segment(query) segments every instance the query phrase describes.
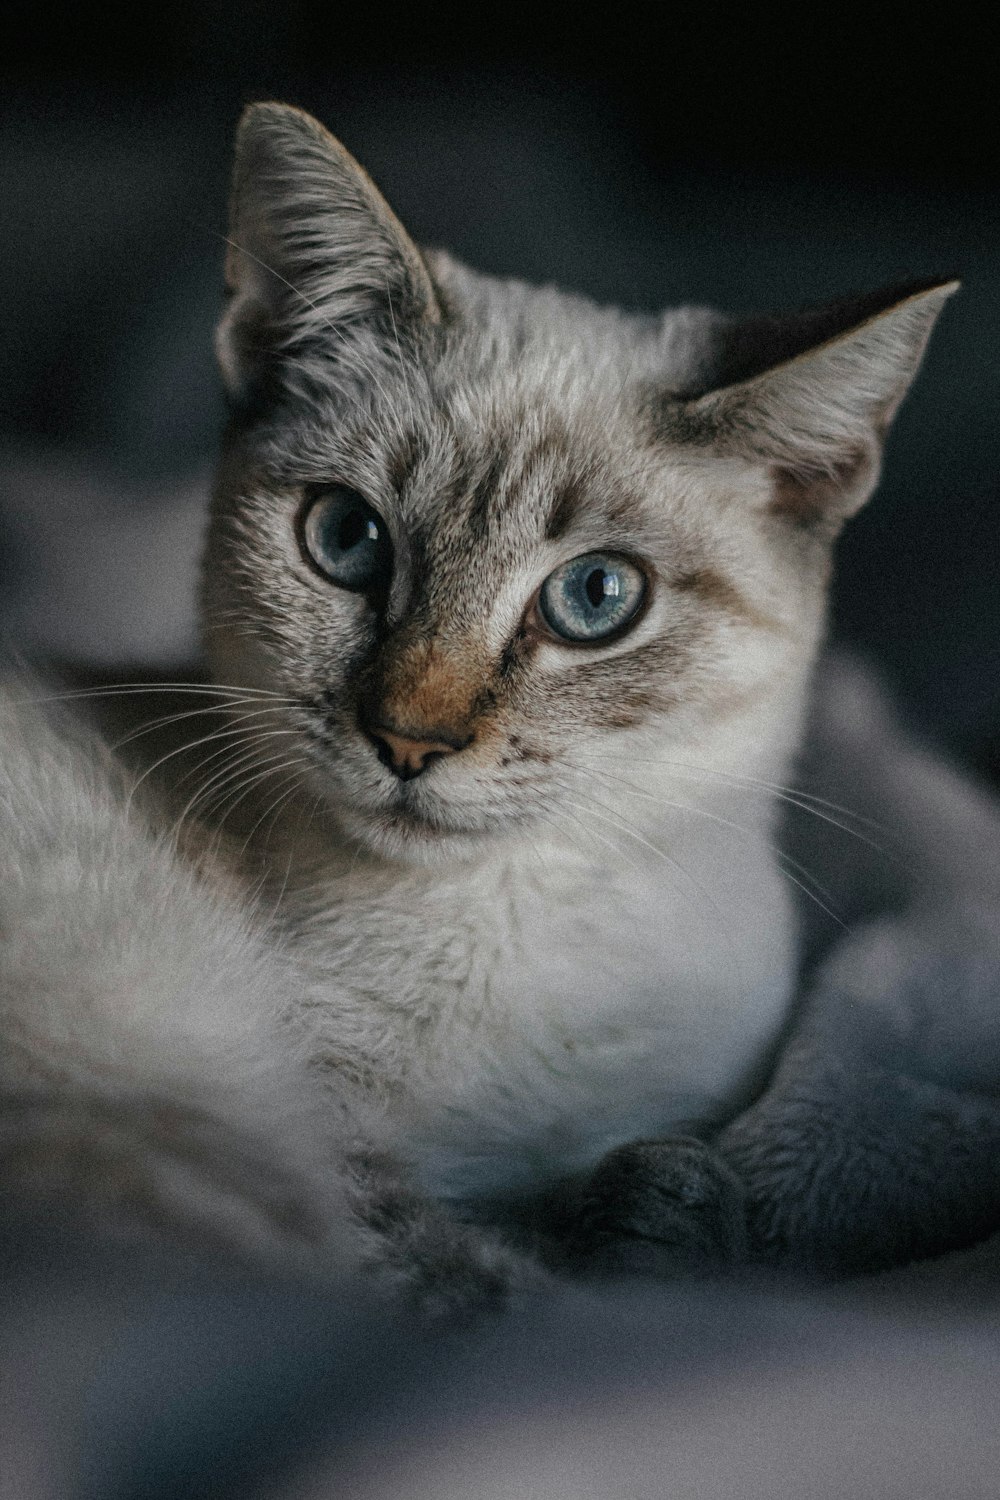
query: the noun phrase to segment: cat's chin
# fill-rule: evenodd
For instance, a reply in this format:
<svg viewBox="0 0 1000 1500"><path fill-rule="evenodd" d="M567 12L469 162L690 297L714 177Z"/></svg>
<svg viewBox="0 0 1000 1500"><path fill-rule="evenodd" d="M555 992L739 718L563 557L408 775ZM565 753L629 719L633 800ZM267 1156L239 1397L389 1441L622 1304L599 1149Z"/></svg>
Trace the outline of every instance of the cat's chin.
<svg viewBox="0 0 1000 1500"><path fill-rule="evenodd" d="M410 811L389 809L376 812L341 809L338 820L348 837L374 854L403 863L424 866L474 858L498 836L491 830L446 827Z"/></svg>

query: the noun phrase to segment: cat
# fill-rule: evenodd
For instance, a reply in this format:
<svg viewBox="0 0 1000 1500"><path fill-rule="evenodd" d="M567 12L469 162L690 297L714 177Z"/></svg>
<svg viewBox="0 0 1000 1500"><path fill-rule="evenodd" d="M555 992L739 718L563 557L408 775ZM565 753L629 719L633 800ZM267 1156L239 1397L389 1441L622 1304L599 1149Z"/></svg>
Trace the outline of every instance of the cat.
<svg viewBox="0 0 1000 1500"><path fill-rule="evenodd" d="M703 308L636 317L558 292L476 275L441 252L420 252L362 170L320 124L288 105L250 106L238 128L218 358L231 408L208 529L202 582L204 644L212 683L165 717L182 741L147 757L140 777L26 682L4 690L2 1175L12 1214L47 1212L105 1234L155 1234L280 1263L369 1272L432 1307L462 1305L567 1274L667 1274L764 1256L835 1268L886 1263L975 1238L1000 1219L988 1194L969 1202L968 1178L997 1157L994 1116L941 1079L881 1130L882 1169L902 1182L890 1214L873 1213L865 1099L843 1110L837 1060L865 1035L878 1052L895 1021L870 1000L868 1033L855 1017L850 941L810 978L814 1000L799 1006L802 955L792 893L811 878L776 843L782 800L832 818L823 799L786 790L804 739L836 534L874 490L885 435L955 282L921 282L783 319L735 323ZM989 935L986 858L964 862L966 932ZM989 801L956 782L954 823L996 829ZM900 1093L917 1065L894 1039ZM859 927L861 966L882 928ZM839 996L832 1026L814 996Z"/></svg>

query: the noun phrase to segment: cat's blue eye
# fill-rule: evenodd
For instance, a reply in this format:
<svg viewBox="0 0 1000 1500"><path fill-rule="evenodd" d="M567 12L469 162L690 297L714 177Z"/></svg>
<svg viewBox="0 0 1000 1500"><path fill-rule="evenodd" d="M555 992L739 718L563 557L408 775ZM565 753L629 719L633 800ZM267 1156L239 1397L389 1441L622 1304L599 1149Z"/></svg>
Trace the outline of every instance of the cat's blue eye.
<svg viewBox="0 0 1000 1500"><path fill-rule="evenodd" d="M316 496L305 513L302 529L305 547L312 561L330 581L347 590L365 592L387 585L392 569L392 546L385 521L362 496L347 487L331 485Z"/></svg>
<svg viewBox="0 0 1000 1500"><path fill-rule="evenodd" d="M646 593L646 580L640 569L623 557L601 553L588 553L572 560L551 573L542 585L539 597L539 610L550 630L561 638L575 642L597 641L621 631L636 615Z"/></svg>

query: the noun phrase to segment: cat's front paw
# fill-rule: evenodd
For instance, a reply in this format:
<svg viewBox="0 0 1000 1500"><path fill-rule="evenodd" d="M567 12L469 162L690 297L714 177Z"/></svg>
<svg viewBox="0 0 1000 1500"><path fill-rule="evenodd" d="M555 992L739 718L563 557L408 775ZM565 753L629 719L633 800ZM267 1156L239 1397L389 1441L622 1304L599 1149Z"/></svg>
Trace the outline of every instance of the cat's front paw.
<svg viewBox="0 0 1000 1500"><path fill-rule="evenodd" d="M459 1319L501 1309L520 1295L551 1291L553 1281L541 1261L494 1236L489 1230L457 1220L438 1202L418 1189L396 1156L378 1148L357 1146L345 1157L355 1219L364 1237L364 1264L376 1285L431 1319Z"/></svg>
<svg viewBox="0 0 1000 1500"><path fill-rule="evenodd" d="M677 1137L629 1143L606 1154L583 1187L566 1249L571 1266L585 1273L601 1275L632 1274L669 1278L679 1274L717 1271L744 1260L747 1245L746 1210L742 1186L730 1167L708 1145L694 1138Z"/></svg>

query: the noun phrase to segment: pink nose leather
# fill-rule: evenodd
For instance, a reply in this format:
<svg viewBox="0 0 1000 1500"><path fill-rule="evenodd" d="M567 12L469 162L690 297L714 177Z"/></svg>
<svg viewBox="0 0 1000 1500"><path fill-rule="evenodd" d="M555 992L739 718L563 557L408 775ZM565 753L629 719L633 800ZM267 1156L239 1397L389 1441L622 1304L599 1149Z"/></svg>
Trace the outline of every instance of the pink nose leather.
<svg viewBox="0 0 1000 1500"><path fill-rule="evenodd" d="M367 732L378 750L380 759L402 780L409 780L421 774L433 759L454 753L463 748L463 744L437 739L426 739L410 738L380 726Z"/></svg>

